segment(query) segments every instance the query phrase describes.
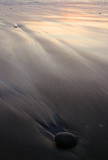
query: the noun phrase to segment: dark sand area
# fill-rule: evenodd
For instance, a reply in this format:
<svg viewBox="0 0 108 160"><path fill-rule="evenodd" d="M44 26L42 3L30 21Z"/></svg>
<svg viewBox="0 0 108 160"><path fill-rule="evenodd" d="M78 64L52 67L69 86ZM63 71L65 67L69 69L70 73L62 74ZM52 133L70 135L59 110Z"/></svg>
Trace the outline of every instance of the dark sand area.
<svg viewBox="0 0 108 160"><path fill-rule="evenodd" d="M54 4L45 5L39 3L36 11L33 4L19 6L13 5L10 10L11 5L0 4L0 55L0 159L3 160L83 160L108 160L108 27L108 20L106 9L103 15L98 14L97 9L95 14L91 14L90 8L83 8L83 4L79 5L70 1L70 4L66 3L66 8L64 2L60 8L60 1L58 4L59 7L55 9ZM59 132L67 132L74 133L78 138L78 142L76 146L69 149L58 148L55 143L55 135ZM7 7L7 12L5 15L3 9ZM12 10L16 10L15 17L12 13ZM44 10L44 14L40 12ZM73 7L77 5L76 9ZM93 4L88 4L92 6Z"/></svg>

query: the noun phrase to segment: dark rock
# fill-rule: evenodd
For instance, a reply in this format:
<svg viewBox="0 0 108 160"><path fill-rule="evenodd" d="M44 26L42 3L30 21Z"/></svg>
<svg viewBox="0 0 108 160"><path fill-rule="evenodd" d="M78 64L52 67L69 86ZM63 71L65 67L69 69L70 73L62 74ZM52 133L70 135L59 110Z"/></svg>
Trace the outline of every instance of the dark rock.
<svg viewBox="0 0 108 160"><path fill-rule="evenodd" d="M60 132L56 134L55 137L55 141L57 145L58 146L62 148L69 148L74 147L77 143L77 141L78 139L76 135L71 133L65 132Z"/></svg>

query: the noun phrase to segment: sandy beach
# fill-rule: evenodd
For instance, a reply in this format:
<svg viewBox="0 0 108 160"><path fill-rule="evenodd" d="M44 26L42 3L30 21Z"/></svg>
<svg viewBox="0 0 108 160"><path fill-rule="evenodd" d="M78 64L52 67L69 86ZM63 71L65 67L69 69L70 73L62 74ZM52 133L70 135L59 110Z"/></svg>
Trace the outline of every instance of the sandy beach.
<svg viewBox="0 0 108 160"><path fill-rule="evenodd" d="M1 0L0 3L0 159L3 160L84 160L108 160L108 0L100 1L90 0L86 1L72 0L67 1L55 0L53 2L49 0L41 1L43 0L25 0L7 1ZM57 147L55 143L55 135L60 132L65 132L74 133L78 138L78 143L74 148L65 149Z"/></svg>

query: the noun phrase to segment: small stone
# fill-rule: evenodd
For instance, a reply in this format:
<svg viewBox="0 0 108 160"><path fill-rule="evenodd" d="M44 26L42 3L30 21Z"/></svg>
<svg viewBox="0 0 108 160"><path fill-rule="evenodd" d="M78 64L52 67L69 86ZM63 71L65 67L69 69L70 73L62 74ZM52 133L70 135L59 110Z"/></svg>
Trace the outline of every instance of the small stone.
<svg viewBox="0 0 108 160"><path fill-rule="evenodd" d="M15 25L14 24L14 28L17 28L19 26Z"/></svg>
<svg viewBox="0 0 108 160"><path fill-rule="evenodd" d="M78 138L77 137L76 135L71 133L65 132L60 132L55 135L55 139L56 145L62 148L69 148L74 147L77 143Z"/></svg>

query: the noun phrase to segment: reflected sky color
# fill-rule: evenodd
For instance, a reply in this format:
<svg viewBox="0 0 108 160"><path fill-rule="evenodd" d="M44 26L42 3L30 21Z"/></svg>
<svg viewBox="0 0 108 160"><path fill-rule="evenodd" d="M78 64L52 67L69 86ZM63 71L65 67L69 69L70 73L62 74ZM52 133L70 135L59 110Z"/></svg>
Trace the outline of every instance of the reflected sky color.
<svg viewBox="0 0 108 160"><path fill-rule="evenodd" d="M30 0L25 1L17 0L13 2L12 0L8 1L4 1L2 0L0 3L0 16L7 21L9 21L14 24L20 23L25 25L35 32L35 31L40 33L42 35L53 40L56 40L56 42L68 44L77 47L86 51L89 51L94 54L102 55L107 53L108 29L108 2L107 0L99 1L93 1L89 0L81 1L75 0L63 1L57 0L53 2L49 1L28 1Z"/></svg>

